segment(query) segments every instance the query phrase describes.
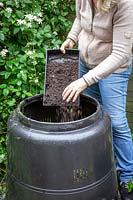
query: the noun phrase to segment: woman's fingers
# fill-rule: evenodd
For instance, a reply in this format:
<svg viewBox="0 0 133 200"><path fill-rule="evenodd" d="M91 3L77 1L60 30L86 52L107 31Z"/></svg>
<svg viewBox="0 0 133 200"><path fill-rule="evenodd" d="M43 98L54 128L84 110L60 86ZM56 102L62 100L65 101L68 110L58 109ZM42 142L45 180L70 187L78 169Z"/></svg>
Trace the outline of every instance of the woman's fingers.
<svg viewBox="0 0 133 200"><path fill-rule="evenodd" d="M66 89L65 87L65 89L62 96L63 96L63 100L67 100L68 96L72 93L73 93L73 89L72 88L68 86Z"/></svg>
<svg viewBox="0 0 133 200"><path fill-rule="evenodd" d="M70 102L72 100L74 102L75 102L79 94L79 91L77 91L71 88L67 88L66 92L65 90L63 96L63 100L67 101L65 102Z"/></svg>
<svg viewBox="0 0 133 200"><path fill-rule="evenodd" d="M73 102L75 102L77 99L80 93L77 91L76 92L73 98Z"/></svg>
<svg viewBox="0 0 133 200"><path fill-rule="evenodd" d="M84 80L85 79L81 78L73 82L65 88L62 94L63 100L66 100L64 101L68 102L72 100L74 102L75 102L81 92L88 86Z"/></svg>
<svg viewBox="0 0 133 200"><path fill-rule="evenodd" d="M65 48L66 48L64 43L62 44L60 49L63 54L65 54Z"/></svg>
<svg viewBox="0 0 133 200"><path fill-rule="evenodd" d="M64 50L67 48L69 48L70 44L70 40L67 39L61 46L61 49L60 47L61 52L65 54L66 51Z"/></svg>
<svg viewBox="0 0 133 200"><path fill-rule="evenodd" d="M66 39L66 41L62 44L60 48L61 52L65 54L66 52L66 50L64 49L69 48L73 48L74 44L74 42L70 39Z"/></svg>
<svg viewBox="0 0 133 200"><path fill-rule="evenodd" d="M69 102L71 101L71 98L72 100L75 95L76 91L74 90L72 90L67 97L66 101Z"/></svg>
<svg viewBox="0 0 133 200"><path fill-rule="evenodd" d="M65 99L65 95L70 86L67 86L64 90L62 94L63 98L64 101Z"/></svg>

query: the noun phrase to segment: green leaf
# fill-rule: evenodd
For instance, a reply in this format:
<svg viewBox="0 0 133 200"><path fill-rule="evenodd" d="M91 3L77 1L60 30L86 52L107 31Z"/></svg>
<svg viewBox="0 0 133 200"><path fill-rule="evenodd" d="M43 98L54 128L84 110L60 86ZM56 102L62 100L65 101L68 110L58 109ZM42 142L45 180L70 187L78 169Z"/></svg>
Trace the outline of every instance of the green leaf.
<svg viewBox="0 0 133 200"><path fill-rule="evenodd" d="M21 63L25 63L27 59L27 55L26 54L22 56L21 56L19 60Z"/></svg>
<svg viewBox="0 0 133 200"><path fill-rule="evenodd" d="M21 26L20 28L22 32L25 30L25 27Z"/></svg>
<svg viewBox="0 0 133 200"><path fill-rule="evenodd" d="M0 89L3 89L7 87L7 85L5 84L1 84L0 87Z"/></svg>
<svg viewBox="0 0 133 200"><path fill-rule="evenodd" d="M7 17L9 19L11 17L11 13L9 12L4 12L5 17Z"/></svg>
<svg viewBox="0 0 133 200"><path fill-rule="evenodd" d="M9 1L6 1L7 6L8 5L12 5L12 1L11 0L7 0Z"/></svg>
<svg viewBox="0 0 133 200"><path fill-rule="evenodd" d="M47 38L51 38L52 35L50 33L46 33L43 35Z"/></svg>
<svg viewBox="0 0 133 200"><path fill-rule="evenodd" d="M5 64L5 60L2 60L2 57L0 60L0 66L4 66Z"/></svg>
<svg viewBox="0 0 133 200"><path fill-rule="evenodd" d="M67 19L62 16L59 16L58 19L63 22L67 21L65 20Z"/></svg>
<svg viewBox="0 0 133 200"><path fill-rule="evenodd" d="M128 192L132 192L133 190L133 181L132 183L133 179L132 177L128 184Z"/></svg>
<svg viewBox="0 0 133 200"><path fill-rule="evenodd" d="M20 29L19 27L15 27L13 31L14 34L18 33Z"/></svg>
<svg viewBox="0 0 133 200"><path fill-rule="evenodd" d="M19 66L19 61L17 60L13 60L13 64L17 67Z"/></svg>
<svg viewBox="0 0 133 200"><path fill-rule="evenodd" d="M5 75L5 79L8 79L11 74L11 72L6 72Z"/></svg>
<svg viewBox="0 0 133 200"><path fill-rule="evenodd" d="M22 98L25 98L26 96L26 94L22 94Z"/></svg>
<svg viewBox="0 0 133 200"><path fill-rule="evenodd" d="M10 106L14 106L16 102L16 100L14 99L10 99L12 100L8 100L7 104Z"/></svg>
<svg viewBox="0 0 133 200"><path fill-rule="evenodd" d="M22 19L24 16L23 12L19 10L16 10L16 14L18 17Z"/></svg>
<svg viewBox="0 0 133 200"><path fill-rule="evenodd" d="M30 96L29 97L33 95L29 92L26 92L26 96Z"/></svg>
<svg viewBox="0 0 133 200"><path fill-rule="evenodd" d="M27 79L27 74L23 73L21 74L22 76L22 78L26 83Z"/></svg>
<svg viewBox="0 0 133 200"><path fill-rule="evenodd" d="M48 33L51 32L51 28L50 25L46 25L44 28L44 33Z"/></svg>
<svg viewBox="0 0 133 200"><path fill-rule="evenodd" d="M10 84L15 85L17 84L17 79L12 79L10 82Z"/></svg>
<svg viewBox="0 0 133 200"><path fill-rule="evenodd" d="M15 92L18 90L13 87L15 86L9 85L8 88L10 91Z"/></svg>
<svg viewBox="0 0 133 200"><path fill-rule="evenodd" d="M8 33L9 29L10 28L3 27L3 29L2 30L4 34Z"/></svg>
<svg viewBox="0 0 133 200"><path fill-rule="evenodd" d="M12 62L7 60L5 68L8 70L8 68L11 69L13 68L12 63Z"/></svg>
<svg viewBox="0 0 133 200"><path fill-rule="evenodd" d="M21 79L21 75L22 77L21 73L18 73L17 75L17 79Z"/></svg>
<svg viewBox="0 0 133 200"><path fill-rule="evenodd" d="M8 114L3 112L2 115L3 120L4 119L7 118Z"/></svg>
<svg viewBox="0 0 133 200"><path fill-rule="evenodd" d="M1 70L0 75L4 76L2 75L5 75L6 71L2 71Z"/></svg>
<svg viewBox="0 0 133 200"><path fill-rule="evenodd" d="M17 96L20 96L21 94L20 90L19 92L18 90L16 93Z"/></svg>
<svg viewBox="0 0 133 200"><path fill-rule="evenodd" d="M1 31L0 33L0 40L4 41L5 37L3 33Z"/></svg>
<svg viewBox="0 0 133 200"><path fill-rule="evenodd" d="M32 4L33 2L30 0L23 0L24 3L28 4Z"/></svg>
<svg viewBox="0 0 133 200"><path fill-rule="evenodd" d="M9 90L5 88L3 91L3 93L5 97L8 96L9 92Z"/></svg>
<svg viewBox="0 0 133 200"><path fill-rule="evenodd" d="M35 56L36 57L40 58L44 58L44 53L36 53Z"/></svg>

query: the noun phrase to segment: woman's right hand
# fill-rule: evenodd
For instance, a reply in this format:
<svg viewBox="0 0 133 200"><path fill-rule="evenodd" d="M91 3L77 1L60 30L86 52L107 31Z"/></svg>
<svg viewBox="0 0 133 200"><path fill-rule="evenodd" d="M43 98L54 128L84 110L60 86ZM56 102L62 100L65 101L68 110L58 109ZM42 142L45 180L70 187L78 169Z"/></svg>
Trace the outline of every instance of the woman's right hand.
<svg viewBox="0 0 133 200"><path fill-rule="evenodd" d="M68 39L65 40L63 44L62 44L60 49L62 53L66 54L64 53L66 53L65 49L68 48L73 48L73 47L75 44L76 43L72 40L68 38Z"/></svg>

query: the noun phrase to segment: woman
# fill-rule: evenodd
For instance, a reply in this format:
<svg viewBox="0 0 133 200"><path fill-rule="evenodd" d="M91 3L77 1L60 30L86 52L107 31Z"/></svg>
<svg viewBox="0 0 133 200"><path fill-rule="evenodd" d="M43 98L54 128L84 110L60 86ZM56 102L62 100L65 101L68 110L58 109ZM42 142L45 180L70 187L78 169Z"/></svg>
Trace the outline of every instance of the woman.
<svg viewBox="0 0 133 200"><path fill-rule="evenodd" d="M66 48L73 48L74 45L78 43L81 58L80 67L81 78L68 85L63 92L63 100L67 101L67 102L76 100L78 96L83 90L86 95L90 95L99 100L99 101L104 107L110 116L112 120L113 143L118 163L117 168L120 174L120 181L119 185L121 196L123 200L129 200L133 199L133 192L129 193L127 187L128 183L133 176L133 146L131 132L128 125L125 111L126 105L126 99L128 80L131 73L132 43L133 13L132 15L133 7L133 0L76 0L76 18L66 40L61 46L61 50L64 54Z"/></svg>

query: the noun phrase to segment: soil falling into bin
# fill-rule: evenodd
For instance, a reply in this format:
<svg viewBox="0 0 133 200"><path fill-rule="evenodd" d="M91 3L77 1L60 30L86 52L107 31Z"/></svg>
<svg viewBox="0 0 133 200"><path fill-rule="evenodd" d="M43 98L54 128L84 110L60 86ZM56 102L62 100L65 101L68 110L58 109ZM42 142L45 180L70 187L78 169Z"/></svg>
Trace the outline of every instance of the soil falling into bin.
<svg viewBox="0 0 133 200"><path fill-rule="evenodd" d="M50 106L43 106L43 97L42 95L38 95L38 97L33 98L35 99L30 98L25 101L23 105L21 105L21 111L24 115L30 119L37 120L35 121L48 122L56 123L65 122L70 122L82 119L87 117L95 113L98 108L97 109L97 105L94 101L94 100L88 97L81 95L80 96L80 106L78 107L74 107L74 109L73 111L73 107L68 107Z"/></svg>

